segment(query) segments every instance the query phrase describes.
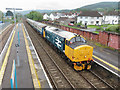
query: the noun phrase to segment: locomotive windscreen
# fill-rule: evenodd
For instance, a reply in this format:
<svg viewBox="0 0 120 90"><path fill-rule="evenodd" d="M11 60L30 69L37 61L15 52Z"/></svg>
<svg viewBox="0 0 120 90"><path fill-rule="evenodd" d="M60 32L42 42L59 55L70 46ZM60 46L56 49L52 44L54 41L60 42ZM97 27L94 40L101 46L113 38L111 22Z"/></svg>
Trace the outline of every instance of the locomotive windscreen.
<svg viewBox="0 0 120 90"><path fill-rule="evenodd" d="M86 45L86 40L83 38L78 36L73 38L69 41L69 46L74 49L76 47L82 45Z"/></svg>

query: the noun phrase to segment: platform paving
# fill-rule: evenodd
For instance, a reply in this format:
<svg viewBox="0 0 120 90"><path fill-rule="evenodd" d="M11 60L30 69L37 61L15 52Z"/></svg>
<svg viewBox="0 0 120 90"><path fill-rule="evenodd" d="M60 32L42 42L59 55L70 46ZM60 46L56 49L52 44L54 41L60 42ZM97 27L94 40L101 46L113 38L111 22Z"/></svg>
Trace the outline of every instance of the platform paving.
<svg viewBox="0 0 120 90"><path fill-rule="evenodd" d="M103 67L112 72L118 76L120 77L120 58L119 60L120 53L117 51L107 48L100 47L95 45L94 43L90 43L90 45L92 45L94 47L93 54L94 55L103 60L103 62L100 60L94 57L93 56L94 61L95 61L102 65Z"/></svg>
<svg viewBox="0 0 120 90"><path fill-rule="evenodd" d="M2 88L9 88L11 87L10 82L11 73L12 67L12 63L15 58L16 62L16 65L17 65L17 47L15 45L19 42L17 41L18 37L17 34L18 34L17 30L18 30L19 30L20 41L20 45L18 49L18 53L20 62L20 66L17 66L16 67L17 77L17 84L18 88L33 88L33 83L30 69L28 59L27 53L26 49L25 42L22 29L22 26L19 22L18 27L16 31L15 34L15 35L12 45L10 53L8 60L7 66L5 72L3 79L2 86Z"/></svg>

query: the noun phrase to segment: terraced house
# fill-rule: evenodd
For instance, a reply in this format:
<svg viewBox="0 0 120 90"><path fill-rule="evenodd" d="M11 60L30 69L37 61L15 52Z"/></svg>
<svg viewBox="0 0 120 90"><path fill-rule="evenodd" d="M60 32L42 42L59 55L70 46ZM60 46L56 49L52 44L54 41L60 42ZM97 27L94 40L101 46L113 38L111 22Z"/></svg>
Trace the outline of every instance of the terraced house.
<svg viewBox="0 0 120 90"><path fill-rule="evenodd" d="M110 11L112 12L104 13L103 16L103 24L118 24L120 19L120 12L116 11Z"/></svg>
<svg viewBox="0 0 120 90"><path fill-rule="evenodd" d="M96 11L80 11L80 13L77 17L77 23L83 22L82 23L84 26L85 24L88 25L101 25L103 20L103 16L99 13Z"/></svg>

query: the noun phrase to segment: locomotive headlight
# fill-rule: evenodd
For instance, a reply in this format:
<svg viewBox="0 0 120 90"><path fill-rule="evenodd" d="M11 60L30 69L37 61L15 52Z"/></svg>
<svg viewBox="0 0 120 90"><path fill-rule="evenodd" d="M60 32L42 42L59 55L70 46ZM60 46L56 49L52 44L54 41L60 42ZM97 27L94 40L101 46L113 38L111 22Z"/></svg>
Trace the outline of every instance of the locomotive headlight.
<svg viewBox="0 0 120 90"><path fill-rule="evenodd" d="M87 57L86 55L85 58Z"/></svg>

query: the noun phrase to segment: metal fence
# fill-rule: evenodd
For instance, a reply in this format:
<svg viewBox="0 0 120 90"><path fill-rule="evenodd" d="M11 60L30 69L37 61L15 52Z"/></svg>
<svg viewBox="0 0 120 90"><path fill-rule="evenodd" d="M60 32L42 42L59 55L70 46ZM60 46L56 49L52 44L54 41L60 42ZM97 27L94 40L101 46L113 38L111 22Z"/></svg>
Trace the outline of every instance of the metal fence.
<svg viewBox="0 0 120 90"><path fill-rule="evenodd" d="M10 23L11 22L7 22L5 23L1 23L0 26L0 31L6 28Z"/></svg>

